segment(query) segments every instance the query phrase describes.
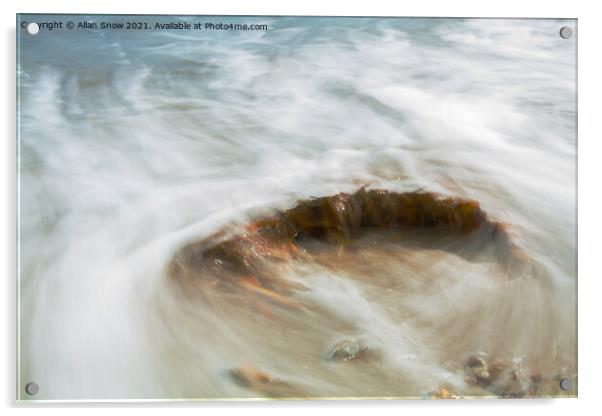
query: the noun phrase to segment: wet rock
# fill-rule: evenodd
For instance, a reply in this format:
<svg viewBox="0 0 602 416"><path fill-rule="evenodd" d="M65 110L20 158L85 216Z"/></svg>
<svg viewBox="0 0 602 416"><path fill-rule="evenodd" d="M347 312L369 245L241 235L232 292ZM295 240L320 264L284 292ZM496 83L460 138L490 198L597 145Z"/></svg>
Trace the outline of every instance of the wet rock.
<svg viewBox="0 0 602 416"><path fill-rule="evenodd" d="M464 367L470 382L481 387L498 396L509 398L518 398L537 394L541 383L541 375L537 373L528 376L522 365L522 359L515 359L510 362L492 361L488 363L485 355L473 355L466 360Z"/></svg>
<svg viewBox="0 0 602 416"><path fill-rule="evenodd" d="M247 364L232 370L229 373L234 382L241 386L250 390L261 396L269 397L290 398L306 397L307 393L301 388L279 379L275 378L266 371Z"/></svg>
<svg viewBox="0 0 602 416"><path fill-rule="evenodd" d="M457 399L458 397L450 392L451 391L446 388L442 387L437 390L433 392L429 393L428 397L432 399Z"/></svg>
<svg viewBox="0 0 602 416"><path fill-rule="evenodd" d="M488 365L483 356L475 355L469 357L466 361L464 365L465 370L471 381L475 384L482 386L488 386L491 382L491 376Z"/></svg>
<svg viewBox="0 0 602 416"><path fill-rule="evenodd" d="M232 370L231 370L230 374L236 382L240 385L244 387L250 387L254 386L258 384L267 384L273 382L273 378L266 372L255 367L250 365L244 365L240 367Z"/></svg>
<svg viewBox="0 0 602 416"><path fill-rule="evenodd" d="M365 359L369 354L369 350L361 345L356 341L352 340L343 340L336 343L330 350L328 354L328 360L335 362L347 362L355 360Z"/></svg>
<svg viewBox="0 0 602 416"><path fill-rule="evenodd" d="M354 196L361 208L362 215L361 226L368 227L388 228L397 226L416 227L445 227L451 230L466 233L473 231L487 221L487 217L476 201L443 197L435 193L421 192L397 193L381 190L369 190L361 189Z"/></svg>
<svg viewBox="0 0 602 416"><path fill-rule="evenodd" d="M385 230L415 228L439 228L462 235L472 233L477 230L486 237L484 241L495 242L500 261L510 264L524 264L527 256L512 241L508 226L489 219L476 201L458 198L451 198L423 191L400 193L384 190L362 188L354 194L341 193L330 196L299 201L294 207L257 220L245 227L244 231L230 238L224 238L224 231L206 240L189 244L175 254L168 268L170 274L183 283L185 279L203 281L206 290L239 291L251 291L258 295L282 305L291 304L282 297L290 296L294 288L293 284L266 269L266 265L275 265L297 259L307 258L302 242L313 239L340 246L358 237L362 230ZM486 383L486 377L478 376L479 383Z"/></svg>
<svg viewBox="0 0 602 416"><path fill-rule="evenodd" d="M353 196L345 193L341 193L333 196L320 198L307 201L301 201L293 208L285 211L284 218L288 223L292 225L295 232L295 237L299 239L305 239L312 238L326 241L339 242L345 241L351 239L360 227L361 223L361 208Z"/></svg>

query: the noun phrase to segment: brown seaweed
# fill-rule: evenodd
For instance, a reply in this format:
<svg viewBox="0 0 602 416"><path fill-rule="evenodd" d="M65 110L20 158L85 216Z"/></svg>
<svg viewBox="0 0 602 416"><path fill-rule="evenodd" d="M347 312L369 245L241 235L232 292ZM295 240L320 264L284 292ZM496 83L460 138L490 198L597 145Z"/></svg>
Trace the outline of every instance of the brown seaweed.
<svg viewBox="0 0 602 416"><path fill-rule="evenodd" d="M335 195L300 201L293 207L253 221L239 234L227 239L220 239L220 235L186 245L175 254L170 265L170 274L178 279L204 280L212 289L242 289L251 296L294 310L300 307L289 297L296 286L269 271L269 264L307 258L307 250L303 249L305 242L314 240L337 246L342 245L357 238L367 231L422 229L443 230L448 233L459 236L478 235L480 245L495 244L498 261L509 268L518 266L523 269L530 264L529 258L512 240L508 225L489 218L476 200L447 197L424 191L400 193L380 189L368 190L363 188L353 194L339 193Z"/></svg>

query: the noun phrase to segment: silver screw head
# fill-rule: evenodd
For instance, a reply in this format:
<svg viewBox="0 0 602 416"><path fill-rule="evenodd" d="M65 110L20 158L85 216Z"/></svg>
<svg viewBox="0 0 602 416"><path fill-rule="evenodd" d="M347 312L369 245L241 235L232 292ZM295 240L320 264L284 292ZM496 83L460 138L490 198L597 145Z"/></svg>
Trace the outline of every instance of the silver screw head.
<svg viewBox="0 0 602 416"><path fill-rule="evenodd" d="M570 39L573 35L573 31L570 27L566 26L565 26L561 28L559 32L561 38L566 39Z"/></svg>
<svg viewBox="0 0 602 416"><path fill-rule="evenodd" d="M571 389L572 385L572 382L570 378L565 378L567 377L560 379L560 387L563 391L567 391Z"/></svg>
<svg viewBox="0 0 602 416"><path fill-rule="evenodd" d="M38 393L39 391L39 387L37 383L31 382L29 383L27 383L25 387L25 390L28 395L34 395Z"/></svg>

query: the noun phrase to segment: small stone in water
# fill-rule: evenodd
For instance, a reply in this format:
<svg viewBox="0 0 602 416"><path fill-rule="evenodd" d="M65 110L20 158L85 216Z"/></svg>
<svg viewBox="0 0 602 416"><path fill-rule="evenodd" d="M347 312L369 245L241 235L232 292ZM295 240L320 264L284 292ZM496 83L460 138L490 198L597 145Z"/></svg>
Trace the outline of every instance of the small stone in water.
<svg viewBox="0 0 602 416"><path fill-rule="evenodd" d="M261 384L266 384L272 382L272 377L268 373L253 366L249 365L244 365L240 367L232 370L231 369L230 373L234 380L240 385L246 387L250 387L258 383Z"/></svg>
<svg viewBox="0 0 602 416"><path fill-rule="evenodd" d="M463 366L472 383L480 386L500 397L517 398L524 397L528 395L535 396L540 388L542 378L539 373L534 373L529 376L523 371L523 359L513 359L512 363L496 361L491 361L488 363L483 355L473 355L468 358Z"/></svg>
<svg viewBox="0 0 602 416"><path fill-rule="evenodd" d="M490 374L489 369L487 364L483 358L479 356L474 355L469 357L465 364L466 371L473 381L477 384L484 386L490 384Z"/></svg>
<svg viewBox="0 0 602 416"><path fill-rule="evenodd" d="M229 373L233 380L239 385L255 392L261 396L287 398L306 397L308 394L301 388L279 379L272 376L266 371L248 364L231 370Z"/></svg>
<svg viewBox="0 0 602 416"><path fill-rule="evenodd" d="M329 360L339 362L345 362L357 359L362 358L366 355L367 350L359 345L356 341L350 340L344 340L337 343L331 350L329 356Z"/></svg>
<svg viewBox="0 0 602 416"><path fill-rule="evenodd" d="M436 391L432 392L429 396L434 399L454 399L458 398L447 389L442 387Z"/></svg>

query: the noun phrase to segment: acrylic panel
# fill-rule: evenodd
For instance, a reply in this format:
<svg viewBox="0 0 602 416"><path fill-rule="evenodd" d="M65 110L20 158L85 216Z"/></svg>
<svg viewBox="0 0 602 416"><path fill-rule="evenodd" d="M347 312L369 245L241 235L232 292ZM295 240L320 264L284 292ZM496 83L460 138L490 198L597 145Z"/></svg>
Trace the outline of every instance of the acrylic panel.
<svg viewBox="0 0 602 416"><path fill-rule="evenodd" d="M17 15L18 244L18 400L161 400L575 397L577 393L576 163L577 159L577 19L239 16L21 15Z"/></svg>

